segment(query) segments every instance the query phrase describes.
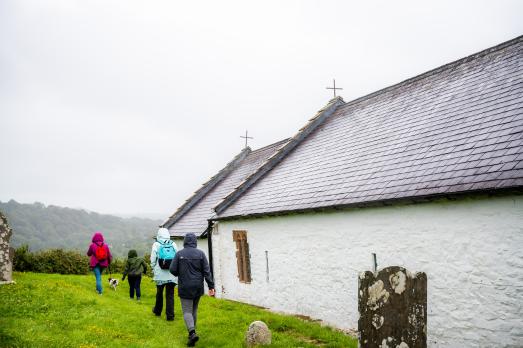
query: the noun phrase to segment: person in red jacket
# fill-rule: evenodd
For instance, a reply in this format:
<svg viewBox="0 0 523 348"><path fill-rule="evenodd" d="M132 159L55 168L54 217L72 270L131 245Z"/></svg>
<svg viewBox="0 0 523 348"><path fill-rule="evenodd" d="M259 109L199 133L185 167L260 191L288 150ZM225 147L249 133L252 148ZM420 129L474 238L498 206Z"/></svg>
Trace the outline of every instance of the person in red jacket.
<svg viewBox="0 0 523 348"><path fill-rule="evenodd" d="M103 290L102 286L101 277L103 270L109 266L112 260L112 256L108 245L104 243L104 238L101 232L95 232L92 238L92 242L87 252L87 255L90 256L90 267L95 274L96 284L96 289L97 293L101 295Z"/></svg>

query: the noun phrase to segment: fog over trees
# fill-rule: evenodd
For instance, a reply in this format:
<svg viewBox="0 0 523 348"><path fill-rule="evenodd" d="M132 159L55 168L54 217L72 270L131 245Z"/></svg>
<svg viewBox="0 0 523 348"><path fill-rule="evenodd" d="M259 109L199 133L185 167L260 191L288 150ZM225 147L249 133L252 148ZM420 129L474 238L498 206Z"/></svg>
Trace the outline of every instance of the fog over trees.
<svg viewBox="0 0 523 348"><path fill-rule="evenodd" d="M94 231L101 231L116 257L126 256L129 249L136 249L142 255L149 250L158 227L162 221L143 218L124 218L111 215L106 215L79 209L75 209L51 205L47 206L42 203L25 204L19 203L14 200L7 202L0 202L0 210L6 215L9 224L13 230L13 235L11 239L11 245L15 248L25 244L29 245L30 250L34 251L52 248L75 249L83 252L87 250Z"/></svg>

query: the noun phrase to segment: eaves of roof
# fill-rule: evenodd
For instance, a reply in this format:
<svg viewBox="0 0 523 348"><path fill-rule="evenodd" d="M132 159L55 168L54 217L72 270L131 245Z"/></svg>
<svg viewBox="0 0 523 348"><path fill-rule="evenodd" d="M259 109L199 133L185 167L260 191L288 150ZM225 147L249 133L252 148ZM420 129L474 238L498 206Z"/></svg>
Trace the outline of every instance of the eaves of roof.
<svg viewBox="0 0 523 348"><path fill-rule="evenodd" d="M364 208L393 206L418 204L436 202L443 200L453 201L461 199L475 199L499 197L510 196L512 195L517 196L523 195L523 186L516 185L512 187L508 187L492 189L483 189L462 191L447 193L430 194L421 196L416 196L388 199L381 199L370 201L365 201L348 204L336 204L328 206L303 208L304 209L286 209L268 212L258 213L252 213L243 215L221 216L215 216L208 220L213 221L221 221L269 217L311 213L312 212L326 212L347 211L353 209L360 209Z"/></svg>

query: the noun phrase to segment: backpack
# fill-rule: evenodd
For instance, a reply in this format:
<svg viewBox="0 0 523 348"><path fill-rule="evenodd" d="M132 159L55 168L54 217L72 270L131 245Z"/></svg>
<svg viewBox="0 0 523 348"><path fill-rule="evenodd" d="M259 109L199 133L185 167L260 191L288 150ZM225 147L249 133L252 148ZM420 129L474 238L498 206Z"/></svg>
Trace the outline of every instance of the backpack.
<svg viewBox="0 0 523 348"><path fill-rule="evenodd" d="M103 244L99 246L97 245L95 252L95 256L98 261L102 261L106 260L108 256L107 249L104 244Z"/></svg>
<svg viewBox="0 0 523 348"><path fill-rule="evenodd" d="M168 241L164 243L160 243L160 247L158 253L158 262L161 269L169 269L171 263L175 256L176 252L174 248L173 243L172 241Z"/></svg>

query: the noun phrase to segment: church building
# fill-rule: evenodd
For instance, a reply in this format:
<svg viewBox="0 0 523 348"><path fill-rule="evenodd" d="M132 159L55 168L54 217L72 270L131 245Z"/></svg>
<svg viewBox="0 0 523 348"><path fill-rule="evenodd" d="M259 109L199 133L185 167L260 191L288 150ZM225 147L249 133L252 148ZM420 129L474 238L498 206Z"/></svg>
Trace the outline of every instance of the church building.
<svg viewBox="0 0 523 348"><path fill-rule="evenodd" d="M193 231L208 237L218 297L262 306L274 311L308 316L340 329L356 330L358 319L358 275L372 269L371 254L377 254L378 268L401 265L411 272L424 271L428 279L428 346L433 347L491 347L520 346L523 339L523 43L523 36L514 39L346 103L340 96L332 99L291 138L252 152L247 148L191 197L165 224L176 237Z"/></svg>

